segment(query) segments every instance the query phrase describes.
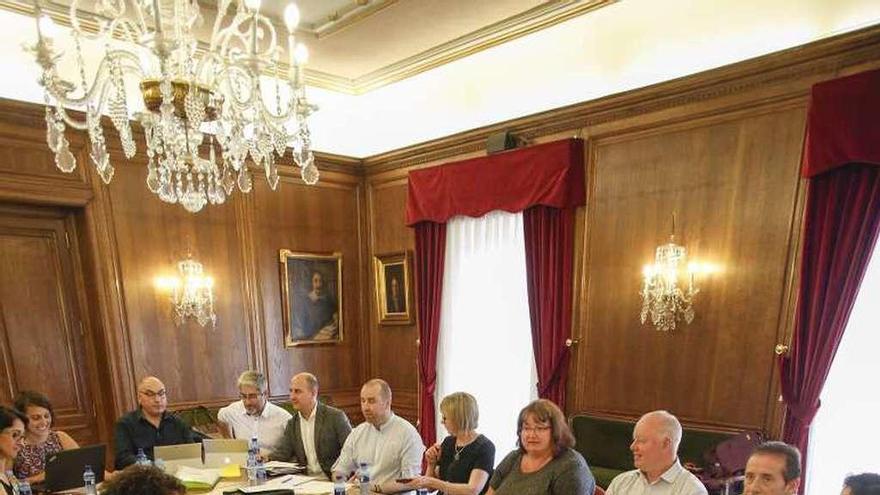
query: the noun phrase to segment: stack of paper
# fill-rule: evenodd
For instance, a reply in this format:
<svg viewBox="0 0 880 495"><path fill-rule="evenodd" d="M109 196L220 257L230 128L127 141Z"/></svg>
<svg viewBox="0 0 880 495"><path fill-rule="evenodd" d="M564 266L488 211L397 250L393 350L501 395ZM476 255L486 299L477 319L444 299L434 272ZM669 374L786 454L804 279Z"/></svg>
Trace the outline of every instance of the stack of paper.
<svg viewBox="0 0 880 495"><path fill-rule="evenodd" d="M220 471L216 469L202 469L185 466L180 466L174 474L184 485L188 489L194 489L205 490L212 489L217 483L220 477Z"/></svg>
<svg viewBox="0 0 880 495"><path fill-rule="evenodd" d="M276 461L271 461L264 464L268 474L272 476L276 476L290 474L299 474L305 472L305 467L296 463Z"/></svg>

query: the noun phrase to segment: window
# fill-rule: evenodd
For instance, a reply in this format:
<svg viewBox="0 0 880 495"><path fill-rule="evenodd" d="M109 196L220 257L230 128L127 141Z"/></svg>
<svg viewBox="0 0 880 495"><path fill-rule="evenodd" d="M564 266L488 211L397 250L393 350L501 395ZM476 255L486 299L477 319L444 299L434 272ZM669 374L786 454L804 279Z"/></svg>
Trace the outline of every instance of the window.
<svg viewBox="0 0 880 495"><path fill-rule="evenodd" d="M808 459L807 494L840 494L844 477L849 473L880 472L880 455L876 452L880 441L880 429L876 427L880 412L880 395L876 383L880 374L880 310L877 305L880 300L880 257L875 247L845 332L831 368L821 396L822 405L812 425Z"/></svg>
<svg viewBox="0 0 880 495"><path fill-rule="evenodd" d="M464 391L476 396L480 410L480 431L496 445L496 465L516 445L516 421L519 410L536 397L537 376L532 345L528 304L523 223L521 213L492 212L480 218L455 217L447 223L447 241L437 362L437 383L436 392L438 441L447 435L440 422L440 400L451 392Z"/></svg>

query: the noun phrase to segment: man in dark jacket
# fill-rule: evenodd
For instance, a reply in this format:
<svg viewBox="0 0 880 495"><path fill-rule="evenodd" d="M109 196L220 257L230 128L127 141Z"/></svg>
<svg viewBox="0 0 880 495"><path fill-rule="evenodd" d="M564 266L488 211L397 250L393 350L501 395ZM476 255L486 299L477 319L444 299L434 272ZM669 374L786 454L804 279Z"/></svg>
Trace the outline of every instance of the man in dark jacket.
<svg viewBox="0 0 880 495"><path fill-rule="evenodd" d="M343 411L318 402L319 383L316 377L309 373L299 373L292 378L290 384L290 399L297 412L287 424L283 436L269 459L290 462L296 462L306 467L308 475L323 474L329 478L332 467L338 458L342 447L351 430L350 422Z"/></svg>

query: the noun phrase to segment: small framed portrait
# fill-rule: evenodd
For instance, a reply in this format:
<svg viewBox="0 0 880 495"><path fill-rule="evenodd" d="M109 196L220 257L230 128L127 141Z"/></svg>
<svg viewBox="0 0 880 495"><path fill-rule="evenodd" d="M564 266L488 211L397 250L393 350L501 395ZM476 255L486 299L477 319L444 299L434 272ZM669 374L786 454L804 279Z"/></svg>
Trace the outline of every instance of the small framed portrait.
<svg viewBox="0 0 880 495"><path fill-rule="evenodd" d="M413 323L412 313L413 313L411 293L409 253L401 252L374 256L374 263L378 317L379 324L392 325L404 325Z"/></svg>
<svg viewBox="0 0 880 495"><path fill-rule="evenodd" d="M282 248L279 254L285 343L286 347L310 344L331 344L341 342L343 337L342 264L341 253L325 254L293 252Z"/></svg>

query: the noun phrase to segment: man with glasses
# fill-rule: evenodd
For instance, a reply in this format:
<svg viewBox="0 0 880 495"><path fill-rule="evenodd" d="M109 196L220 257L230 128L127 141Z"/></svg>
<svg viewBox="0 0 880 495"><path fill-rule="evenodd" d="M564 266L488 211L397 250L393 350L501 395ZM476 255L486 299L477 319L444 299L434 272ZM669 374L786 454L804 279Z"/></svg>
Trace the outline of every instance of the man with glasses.
<svg viewBox="0 0 880 495"><path fill-rule="evenodd" d="M115 469L122 469L135 463L138 450L142 448L148 459L153 460L153 450L155 446L184 444L195 442L195 434L189 426L176 416L167 412L167 398L165 385L157 378L151 376L143 379L138 386L137 399L139 408L124 415L116 422L114 434L115 444Z"/></svg>
<svg viewBox="0 0 880 495"><path fill-rule="evenodd" d="M275 449L284 432L285 426L292 416L284 409L268 401L268 392L266 379L262 373L253 370L249 370L242 373L238 380L238 385L240 400L233 403L219 410L218 419L221 429L226 437L244 439L257 438L260 449L270 455Z"/></svg>

